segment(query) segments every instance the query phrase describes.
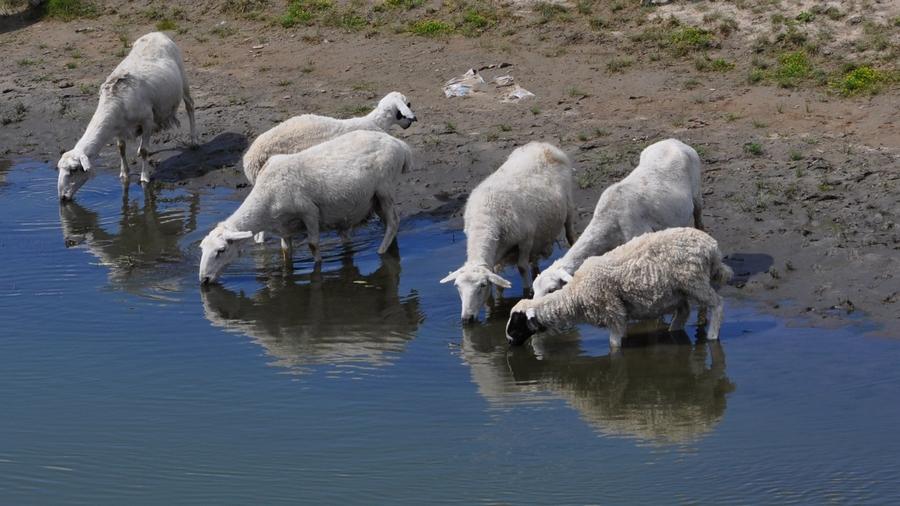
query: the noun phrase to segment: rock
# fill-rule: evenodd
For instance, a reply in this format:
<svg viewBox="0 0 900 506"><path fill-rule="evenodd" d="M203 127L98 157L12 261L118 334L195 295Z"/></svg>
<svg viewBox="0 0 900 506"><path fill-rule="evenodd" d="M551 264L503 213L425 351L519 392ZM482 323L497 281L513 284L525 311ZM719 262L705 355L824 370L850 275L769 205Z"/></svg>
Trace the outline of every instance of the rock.
<svg viewBox="0 0 900 506"><path fill-rule="evenodd" d="M861 23L863 19L862 15L856 14L858 15L854 15L847 18L847 22L851 24L857 24Z"/></svg>

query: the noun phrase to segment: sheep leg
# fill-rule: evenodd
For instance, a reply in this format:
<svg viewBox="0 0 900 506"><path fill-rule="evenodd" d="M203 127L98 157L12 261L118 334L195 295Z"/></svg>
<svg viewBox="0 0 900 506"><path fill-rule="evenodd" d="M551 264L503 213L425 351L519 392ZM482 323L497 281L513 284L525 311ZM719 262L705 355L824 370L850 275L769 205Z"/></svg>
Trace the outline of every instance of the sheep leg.
<svg viewBox="0 0 900 506"><path fill-rule="evenodd" d="M281 249L284 263L287 265L292 263L293 252L292 237L290 236L286 236L281 238Z"/></svg>
<svg viewBox="0 0 900 506"><path fill-rule="evenodd" d="M531 262L530 259L532 246L532 242L529 240L518 244L518 254L517 267L523 282L523 295L528 296L533 295L531 271L530 273Z"/></svg>
<svg viewBox="0 0 900 506"><path fill-rule="evenodd" d="M712 287L707 285L698 289L693 295L696 300L705 307L711 307L712 309L706 336L707 340L717 340L722 322L724 305L722 297L718 295Z"/></svg>
<svg viewBox="0 0 900 506"><path fill-rule="evenodd" d="M609 342L612 350L619 350L621 347L623 339L626 333L627 326L626 321L622 320L620 321L615 321L609 325Z"/></svg>
<svg viewBox="0 0 900 506"><path fill-rule="evenodd" d="M694 203L693 208L694 228L702 231L704 230L704 226L702 222L702 206L699 201L695 200Z"/></svg>
<svg viewBox="0 0 900 506"><path fill-rule="evenodd" d="M682 331L690 314L690 306L687 300L683 300L677 307L673 318L669 327L670 332Z"/></svg>
<svg viewBox="0 0 900 506"><path fill-rule="evenodd" d="M150 142L150 128L145 126L141 128L140 140L138 147L138 154L141 159L141 170L140 181L143 183L149 183L152 172L152 164L151 166L148 159L149 155L148 147Z"/></svg>
<svg viewBox="0 0 900 506"><path fill-rule="evenodd" d="M302 218L306 229L308 246L316 264L322 263L322 259L319 247L319 216L318 209L314 208L313 210L305 212Z"/></svg>
<svg viewBox="0 0 900 506"><path fill-rule="evenodd" d="M128 162L126 156L126 144L123 139L117 138L116 143L120 157L120 173L119 177L123 184L127 184L129 176Z"/></svg>
<svg viewBox="0 0 900 506"><path fill-rule="evenodd" d="M384 254L395 240L399 226L399 220L391 195L384 193L378 193L375 197L375 212L385 224L385 234L382 242L378 249L378 254Z"/></svg>
<svg viewBox="0 0 900 506"><path fill-rule="evenodd" d="M574 245L577 239L577 235L575 231L574 225L575 217L574 209L572 209L567 215L565 222L565 233L567 242L570 247Z"/></svg>
<svg viewBox="0 0 900 506"><path fill-rule="evenodd" d="M183 99L186 111L188 116L190 128L191 144L193 146L198 146L198 138L196 129L195 118L194 103L188 88L187 82L184 83Z"/></svg>

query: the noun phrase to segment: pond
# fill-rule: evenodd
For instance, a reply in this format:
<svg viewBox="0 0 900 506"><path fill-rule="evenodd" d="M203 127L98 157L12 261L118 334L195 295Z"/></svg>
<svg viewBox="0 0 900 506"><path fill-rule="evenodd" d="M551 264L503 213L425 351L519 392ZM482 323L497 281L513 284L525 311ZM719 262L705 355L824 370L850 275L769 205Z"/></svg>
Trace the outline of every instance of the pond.
<svg viewBox="0 0 900 506"><path fill-rule="evenodd" d="M21 160L0 163L0 406L0 497L5 504L95 504L462 503L628 504L733 503L900 503L900 436L900 340L865 337L866 323L836 330L796 327L760 312L750 303L728 299L721 342L711 344L688 333L672 336L648 324L636 326L621 352L610 357L605 330L584 326L510 350L503 335L508 299L478 326L461 328L457 291L437 281L464 259L464 235L448 223L409 218L401 226L398 251L381 259L375 252L383 230L378 223L360 231L348 245L329 235L322 270L314 271L306 248L296 248L293 270L283 268L276 242L253 251L226 270L222 285L201 289L197 282L198 243L209 229L238 206L232 189L201 189L160 182L148 198L137 188L124 198L114 172L102 172L80 191L77 202L62 206L56 200L54 171L45 164Z"/></svg>

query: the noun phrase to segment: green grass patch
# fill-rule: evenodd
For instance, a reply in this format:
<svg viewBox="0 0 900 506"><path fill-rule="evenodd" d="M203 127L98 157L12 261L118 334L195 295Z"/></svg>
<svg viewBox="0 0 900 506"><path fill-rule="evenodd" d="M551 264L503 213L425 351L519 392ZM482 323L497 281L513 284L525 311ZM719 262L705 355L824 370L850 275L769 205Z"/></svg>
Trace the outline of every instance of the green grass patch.
<svg viewBox="0 0 900 506"><path fill-rule="evenodd" d="M390 8L395 9L410 10L423 5L425 0L385 0L384 5Z"/></svg>
<svg viewBox="0 0 900 506"><path fill-rule="evenodd" d="M763 154L763 149L761 144L754 142L750 142L744 144L743 148L745 152L754 156L759 156Z"/></svg>
<svg viewBox="0 0 900 506"><path fill-rule="evenodd" d="M156 29L159 31L173 31L177 29L177 25L174 20L168 19L162 19L156 23Z"/></svg>
<svg viewBox="0 0 900 506"><path fill-rule="evenodd" d="M89 18L98 16L98 9L93 3L85 0L48 0L43 8L46 16L68 22L80 18Z"/></svg>
<svg viewBox="0 0 900 506"><path fill-rule="evenodd" d="M427 19L423 20L417 21L410 25L409 31L416 35L427 37L437 37L451 34L455 29L454 25L443 21L432 19Z"/></svg>
<svg viewBox="0 0 900 506"><path fill-rule="evenodd" d="M557 3L547 2L539 2L533 6L533 11L539 15L538 24L545 24L554 21L570 21L571 19L567 8L563 5Z"/></svg>
<svg viewBox="0 0 900 506"><path fill-rule="evenodd" d="M712 35L706 30L696 27L688 26L675 29L669 36L669 43L672 50L678 55L686 55L692 52L698 51L712 47L714 42Z"/></svg>
<svg viewBox="0 0 900 506"><path fill-rule="evenodd" d="M290 28L297 25L310 25L319 14L333 10L335 4L330 0L291 0L285 13L278 20L279 24L285 28Z"/></svg>
<svg viewBox="0 0 900 506"><path fill-rule="evenodd" d="M705 71L726 72L732 70L735 66L735 64L726 60L721 58L711 59L707 56L695 58L695 68L700 71Z"/></svg>
<svg viewBox="0 0 900 506"><path fill-rule="evenodd" d="M773 77L779 86L786 88L796 87L800 82L808 78L812 73L813 68L806 53L803 51L781 53L778 57L778 65L773 73Z"/></svg>
<svg viewBox="0 0 900 506"><path fill-rule="evenodd" d="M627 68L633 65L634 60L630 58L614 58L607 62L606 68L609 73L622 73Z"/></svg>
<svg viewBox="0 0 900 506"><path fill-rule="evenodd" d="M834 82L833 86L837 89L839 93L845 96L851 96L866 93L872 94L877 93L885 82L889 81L891 76L887 73L867 65L863 65L855 68L844 73L842 77Z"/></svg>

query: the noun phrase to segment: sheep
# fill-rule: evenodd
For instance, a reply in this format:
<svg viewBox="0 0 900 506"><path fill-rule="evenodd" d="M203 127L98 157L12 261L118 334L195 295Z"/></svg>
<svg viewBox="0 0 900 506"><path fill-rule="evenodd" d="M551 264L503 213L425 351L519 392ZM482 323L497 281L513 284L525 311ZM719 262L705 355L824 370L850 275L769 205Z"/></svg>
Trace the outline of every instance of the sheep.
<svg viewBox="0 0 900 506"><path fill-rule="evenodd" d="M159 32L152 32L137 39L127 57L121 61L101 86L98 105L84 133L73 149L63 154L58 162L58 195L61 200L70 200L91 175L92 160L111 139L115 139L120 158L120 178L125 185L128 180L128 163L125 156L126 140L140 136L137 152L141 159L141 183L149 182L152 170L148 163L148 147L152 133L180 125L176 115L180 101L184 102L190 124L191 143L197 145L197 137L193 103L184 69L180 50L168 36Z"/></svg>
<svg viewBox="0 0 900 506"><path fill-rule="evenodd" d="M473 190L466 204L464 214L464 229L467 240L467 259L464 265L441 280L441 284L454 281L462 302L461 319L466 322L474 320L492 292L492 285L496 285L500 291L512 285L497 273L507 262L517 265L526 293L531 289L531 275L529 265L536 274L539 260L550 255L555 241L564 227L569 246L575 242L574 221L576 214L573 196L573 172L570 160L562 150L548 143L532 142L514 150L500 167Z"/></svg>
<svg viewBox="0 0 900 506"><path fill-rule="evenodd" d="M732 270L723 263L717 242L706 233L693 228L681 227L643 234L603 255L587 259L575 274L571 282L562 289L539 299L519 301L511 311L506 330L507 338L511 344L520 345L538 330L565 326L582 321L609 328L610 348L619 349L629 319L656 318L669 312L676 312L670 326L671 331L682 330L690 313L690 302L713 307L706 338L710 340L717 340L723 313L723 301L710 283L724 283L731 279Z"/></svg>
<svg viewBox="0 0 900 506"><path fill-rule="evenodd" d="M405 143L383 132L361 130L351 132L293 155L276 155L270 158L250 194L233 214L214 228L201 242L202 255L199 273L200 281L205 284L217 280L222 270L261 232L272 232L281 237L282 250L286 263L291 259L291 236L305 231L309 247L317 264L322 261L318 246L320 230L336 230L344 232L365 221L374 211L386 225L386 232L377 253L384 254L395 238L398 227L398 218L393 203L393 188L400 173L408 170L412 162L411 150Z"/></svg>
<svg viewBox="0 0 900 506"><path fill-rule="evenodd" d="M254 183L267 160L272 156L278 154L292 154L351 131L359 130L388 131L392 125L398 125L407 130L417 119L411 108L411 104L404 95L398 92L391 92L381 99L376 108L366 116L346 119L339 119L323 116L308 114L293 117L273 127L256 138L243 157L243 167L244 173L250 184Z"/></svg>
<svg viewBox="0 0 900 506"><path fill-rule="evenodd" d="M675 139L668 139L650 145L642 151L638 165L626 178L612 185L601 194L590 222L576 243L559 259L541 273L534 282L534 297L538 298L559 289L572 279L572 275L587 258L603 254L635 237L644 233L674 227L692 226L703 231L701 216L702 198L700 190L700 159L693 148Z"/></svg>

